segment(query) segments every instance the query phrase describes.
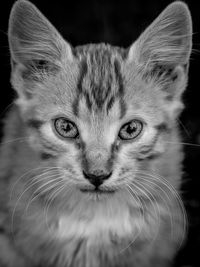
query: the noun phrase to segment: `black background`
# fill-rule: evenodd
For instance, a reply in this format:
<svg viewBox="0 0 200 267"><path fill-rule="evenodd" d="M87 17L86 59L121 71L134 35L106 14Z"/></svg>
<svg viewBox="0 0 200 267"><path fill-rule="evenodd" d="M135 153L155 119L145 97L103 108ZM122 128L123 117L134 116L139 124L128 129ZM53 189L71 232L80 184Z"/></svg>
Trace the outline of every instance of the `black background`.
<svg viewBox="0 0 200 267"><path fill-rule="evenodd" d="M124 47L128 47L139 35L171 1L167 0L153 0L149 1L139 0L102 1L92 0L88 1L74 0L58 0L54 1L48 0L31 0L52 23L67 40L74 46L89 43L105 42L110 44ZM180 119L180 126L184 142L187 143L184 147L186 157L184 163L184 182L182 188L183 196L189 219L189 230L187 242L178 255L175 266L188 267L200 267L200 196L199 192L200 188L200 172L199 168L200 164L200 90L199 86L200 82L200 2L197 0L186 1L191 11L193 20L193 28L194 32L193 39L194 44L190 67L189 78L189 84L183 98L186 108ZM9 50L7 40L7 28L10 9L14 1L5 0L1 2L0 11L0 119L2 119L14 100L15 93L11 88L9 81L10 73L10 69Z"/></svg>

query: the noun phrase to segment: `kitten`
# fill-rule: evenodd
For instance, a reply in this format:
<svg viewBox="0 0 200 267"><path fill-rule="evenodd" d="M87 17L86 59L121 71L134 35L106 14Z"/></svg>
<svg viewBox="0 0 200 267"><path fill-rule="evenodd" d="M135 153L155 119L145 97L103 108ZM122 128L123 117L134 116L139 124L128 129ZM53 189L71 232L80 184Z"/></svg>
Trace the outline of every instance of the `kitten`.
<svg viewBox="0 0 200 267"><path fill-rule="evenodd" d="M181 97L187 83L188 66L192 42L192 26L190 13L187 6L182 2L174 2L168 6L127 50L106 44L90 44L79 47L72 48L33 4L24 0L17 0L12 9L9 22L9 41L12 67L11 82L18 96L5 122L4 137L1 147L0 163L0 266L13 267L51 266L56 267L141 267L171 266L174 256L184 240L187 225L185 212L179 193L182 171L181 163L183 156L177 124L177 119L184 106Z"/></svg>

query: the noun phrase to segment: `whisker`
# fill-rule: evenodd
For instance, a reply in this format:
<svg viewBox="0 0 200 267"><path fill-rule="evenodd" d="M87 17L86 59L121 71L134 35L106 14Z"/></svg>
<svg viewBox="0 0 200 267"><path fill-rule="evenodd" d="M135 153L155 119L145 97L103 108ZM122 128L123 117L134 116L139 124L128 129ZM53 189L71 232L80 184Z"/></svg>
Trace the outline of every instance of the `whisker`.
<svg viewBox="0 0 200 267"><path fill-rule="evenodd" d="M156 217L156 219L158 223L157 226L158 224L157 231L155 233L155 235L152 241L153 242L157 237L161 222L160 217L160 209L156 200L152 193L145 187L141 184L134 180L134 184L132 181L133 186L137 188L137 190L138 190L144 194L150 202L154 210ZM141 185L142 187L144 189L141 189ZM153 198L153 202L152 200Z"/></svg>
<svg viewBox="0 0 200 267"><path fill-rule="evenodd" d="M156 189L152 186L150 185L153 185L157 187L163 192L166 197L167 195L167 197L170 202L170 199L167 193L159 186L155 183L146 179L145 178L140 176L140 184L141 182L144 186L148 186L153 190L157 192L155 193L160 195L158 196L163 200L163 204L166 206L168 213L169 219L170 217L171 233L172 238L173 236L173 218L171 212L171 211L168 204L167 203L164 198L160 193L156 191Z"/></svg>
<svg viewBox="0 0 200 267"><path fill-rule="evenodd" d="M42 183L43 184L39 186L35 191L35 193L39 192L42 188L47 186L49 183L53 182L58 179L60 180L59 174L53 174L51 175L50 175L46 177L42 177L42 180L41 178L33 182L32 185L34 185L38 183ZM46 182L44 183L43 183L44 181ZM46 181L44 180L48 180Z"/></svg>
<svg viewBox="0 0 200 267"><path fill-rule="evenodd" d="M10 202L12 199L12 197L14 189L18 182L27 175L34 171L42 169L46 170L45 169L49 170L55 167L36 167L38 168L34 168L26 172L18 178L17 179L15 183L13 185L11 189L10 196Z"/></svg>
<svg viewBox="0 0 200 267"><path fill-rule="evenodd" d="M11 220L11 225L12 231L13 233L14 219L14 215L17 207L19 203L19 202L23 196L32 186L32 185L28 187L21 193L21 194L19 198L17 200L13 210Z"/></svg>
<svg viewBox="0 0 200 267"><path fill-rule="evenodd" d="M43 173L39 175L37 175L34 177L29 181L28 182L33 185L34 184L40 183L41 181L41 183L45 181L45 180L49 180L50 178L59 176L59 173L52 173L52 170L50 170L48 171Z"/></svg>
<svg viewBox="0 0 200 267"><path fill-rule="evenodd" d="M11 226L12 232L13 234L14 220L14 215L16 211L16 209L21 199L28 190L30 190L31 187L35 185L34 184L38 182L37 180L35 183L32 183L26 188L25 189L18 198L16 202L12 213L11 220ZM27 174L26 172L23 176ZM10 201L12 199L11 197ZM33 170L29 171L30 172Z"/></svg>
<svg viewBox="0 0 200 267"><path fill-rule="evenodd" d="M3 142L0 143L0 145L3 145L8 144L13 142L17 142L17 141L21 142L25 140L28 140L30 138L28 137L19 137L21 138L17 138L13 139Z"/></svg>
<svg viewBox="0 0 200 267"><path fill-rule="evenodd" d="M156 180L157 181L161 182L161 183L167 187L169 191L170 191L174 194L175 198L178 202L184 214L186 215L184 206L180 196L179 195L176 189L162 176L158 174L157 174L154 172L155 175L149 174L150 173L145 173L143 174L150 175L151 178Z"/></svg>
<svg viewBox="0 0 200 267"><path fill-rule="evenodd" d="M126 250L134 243L141 233L142 229L143 228L139 225L137 225L138 227L139 232L138 230L138 232L133 239L126 247L119 251L121 252L118 253L122 253ZM126 184L127 187L125 187L131 196L132 197L134 196L130 193L132 192L136 198L137 196L132 189L129 184ZM143 215L142 218L144 223L144 214L143 216L144 212L142 215ZM141 202L140 199L139 201ZM134 200L135 202L135 199ZM141 215L141 212L140 213Z"/></svg>
<svg viewBox="0 0 200 267"><path fill-rule="evenodd" d="M4 116L4 114L11 106L15 104L15 100L13 101L9 104L8 105L0 114L0 118L3 114ZM0 31L1 31L1 30L0 29Z"/></svg>
<svg viewBox="0 0 200 267"><path fill-rule="evenodd" d="M187 135L189 138L190 136L190 134L186 127L184 125L178 117L177 119L178 123L180 124Z"/></svg>
<svg viewBox="0 0 200 267"><path fill-rule="evenodd" d="M125 187L130 194L131 196L134 200L135 201L137 202L138 201L140 209L142 209L142 213L140 210L140 214L142 214L143 222L144 224L144 212L145 214L143 204L141 200L133 188L127 183L126 182L126 187Z"/></svg>
<svg viewBox="0 0 200 267"><path fill-rule="evenodd" d="M182 210L180 210L182 214L183 218L183 232L179 247L181 247L182 244L184 240L184 236L185 236L187 232L187 228L188 222L187 215L182 201L181 198L178 193L176 189L162 176L154 172L153 172L155 175L152 174L143 170L142 171L138 171L139 174L145 175L155 181L159 183L160 183L165 186L174 197L174 199L180 208Z"/></svg>
<svg viewBox="0 0 200 267"><path fill-rule="evenodd" d="M174 142L168 141L164 141L165 143L174 144L179 144L189 146L200 147L200 144L196 144L183 142Z"/></svg>
<svg viewBox="0 0 200 267"><path fill-rule="evenodd" d="M25 184L26 187L28 184L28 187L26 188L30 189L30 188L35 186L36 184L40 183L45 180L49 180L50 178L58 176L58 174L54 175L56 174L52 175L49 175L45 177L45 175L49 173L50 172L51 174L51 171L47 172L46 172L35 177L34 178L33 180L29 181L28 180Z"/></svg>
<svg viewBox="0 0 200 267"><path fill-rule="evenodd" d="M49 191L57 185L57 181L61 182L60 181L60 177L56 177L58 178L55 178L51 180L40 186L40 188L37 188L33 193L31 196L29 201L26 207L26 214L27 212L29 207L33 201L37 199L39 196L44 194ZM48 187L46 186L50 184L51 184L53 183L53 186ZM39 191L43 188L46 187L47 187L47 188L43 189L40 193Z"/></svg>
<svg viewBox="0 0 200 267"><path fill-rule="evenodd" d="M66 188L65 184L61 184L61 186L56 189L50 196L46 204L44 209L45 219L48 231L51 233L48 223L48 212L50 207L52 203L55 199L62 191L63 189L67 189Z"/></svg>

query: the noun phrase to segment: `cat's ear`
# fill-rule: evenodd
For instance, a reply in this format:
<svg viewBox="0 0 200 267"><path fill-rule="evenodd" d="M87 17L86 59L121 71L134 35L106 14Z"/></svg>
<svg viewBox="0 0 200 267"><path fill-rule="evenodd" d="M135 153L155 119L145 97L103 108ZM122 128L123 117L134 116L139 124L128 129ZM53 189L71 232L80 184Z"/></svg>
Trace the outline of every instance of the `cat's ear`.
<svg viewBox="0 0 200 267"><path fill-rule="evenodd" d="M169 5L141 35L137 41L130 47L128 57L128 62L135 61L138 67L139 65L148 76L148 71L151 75L155 74L158 76L164 73L168 75L168 82L171 74L172 81L177 80L174 78L179 78L186 73L192 46L192 22L190 13L187 5L182 2L177 1ZM172 90L170 93L178 93Z"/></svg>
<svg viewBox="0 0 200 267"><path fill-rule="evenodd" d="M33 4L26 0L18 0L14 5L11 11L9 22L9 28L8 32L9 38L9 43L11 55L12 65L21 64L27 67L30 65L35 65L34 68L45 66L49 64L52 66L58 66L62 64L62 58L71 61L73 56L72 51L70 45L66 42L64 40L55 28Z"/></svg>

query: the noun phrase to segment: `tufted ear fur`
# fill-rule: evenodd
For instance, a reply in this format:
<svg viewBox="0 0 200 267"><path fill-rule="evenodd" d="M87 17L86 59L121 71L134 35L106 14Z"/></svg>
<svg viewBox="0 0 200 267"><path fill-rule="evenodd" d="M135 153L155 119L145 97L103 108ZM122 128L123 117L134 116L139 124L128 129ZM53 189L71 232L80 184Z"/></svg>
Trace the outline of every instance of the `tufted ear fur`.
<svg viewBox="0 0 200 267"><path fill-rule="evenodd" d="M180 95L185 88L185 86L180 85L187 76L188 64L192 46L192 24L190 12L186 4L180 1L176 1L168 6L147 29L143 32L139 38L130 48L128 58L128 62L134 61L140 68L146 77L155 77L163 84L169 99Z"/></svg>
<svg viewBox="0 0 200 267"><path fill-rule="evenodd" d="M41 71L50 72L56 72L63 63L62 59L70 61L72 60L72 52L69 44L65 41L54 27L34 5L28 1L24 0L18 0L14 5L10 14L8 36L9 34L9 43L11 55L12 68L15 70L15 67L20 67L23 78L28 79L39 78L38 73L41 73Z"/></svg>

